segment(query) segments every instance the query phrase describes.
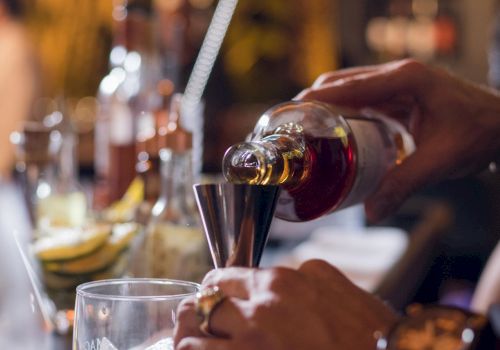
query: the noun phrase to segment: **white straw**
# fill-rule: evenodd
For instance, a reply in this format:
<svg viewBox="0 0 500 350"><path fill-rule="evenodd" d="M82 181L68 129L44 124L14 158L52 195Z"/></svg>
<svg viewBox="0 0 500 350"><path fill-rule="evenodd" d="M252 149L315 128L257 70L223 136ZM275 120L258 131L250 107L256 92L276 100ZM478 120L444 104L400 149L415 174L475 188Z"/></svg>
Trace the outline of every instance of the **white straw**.
<svg viewBox="0 0 500 350"><path fill-rule="evenodd" d="M186 87L181 103L181 109L183 114L190 115L196 108L200 101L217 56L238 2L238 0L220 0L217 6L203 42Z"/></svg>

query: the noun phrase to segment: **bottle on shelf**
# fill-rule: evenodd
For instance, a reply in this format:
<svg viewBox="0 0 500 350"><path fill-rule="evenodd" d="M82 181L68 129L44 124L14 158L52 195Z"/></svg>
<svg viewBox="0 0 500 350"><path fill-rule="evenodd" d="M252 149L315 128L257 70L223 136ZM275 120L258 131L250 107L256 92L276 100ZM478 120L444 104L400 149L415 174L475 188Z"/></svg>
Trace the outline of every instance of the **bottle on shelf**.
<svg viewBox="0 0 500 350"><path fill-rule="evenodd" d="M144 200L139 209L138 214L140 221L147 221L152 207L159 197L161 180L160 177L160 159L159 155L160 147L160 137L159 132L167 127L168 119L168 111L170 106L170 102L174 89L173 82L167 79L163 79L157 85L157 93L161 98L161 107L154 111L141 113L138 117L136 143L137 158L136 167L137 174L142 180L144 184Z"/></svg>
<svg viewBox="0 0 500 350"><path fill-rule="evenodd" d="M414 141L401 124L370 111L351 111L314 101L291 101L272 107L259 119L249 141L234 145L226 151L223 161L223 172L226 179L234 183L263 184L279 184L282 188L275 213L278 218L290 221L308 221L340 209L360 203L375 190L388 170L397 165L414 150Z"/></svg>
<svg viewBox="0 0 500 350"><path fill-rule="evenodd" d="M137 120L140 114L150 110L151 98L152 93L151 86L157 73L157 64L152 39L152 22L149 12L147 2L139 4L135 2L123 3L118 1L114 11L114 39L113 48L110 53L110 71L101 81L98 92L99 110L95 130L95 166L97 187L96 192L96 206L102 208L122 197L136 175L136 146Z"/></svg>
<svg viewBox="0 0 500 350"><path fill-rule="evenodd" d="M50 192L55 180L56 171L55 154L60 146L59 137L51 137L52 130L41 122L37 121L26 121L23 125L22 130L11 134L10 139L16 148L16 171L19 173L27 206L33 226L36 226L37 220L36 208L39 198L47 196Z"/></svg>
<svg viewBox="0 0 500 350"><path fill-rule="evenodd" d="M145 277L168 278L201 281L205 273L210 269L208 248L192 199L193 195L192 186L193 182L192 157L192 135L180 126L179 117L180 96L173 96L168 125L161 130L160 137L163 142L159 153L161 165L161 194L152 209L151 218L146 228L144 239L138 248L140 252L136 255L132 274Z"/></svg>
<svg viewBox="0 0 500 350"><path fill-rule="evenodd" d="M88 207L87 198L85 191L79 180L78 171L78 135L68 115L66 105L64 101L60 100L59 109L46 118L45 123L49 125L52 124L48 120L52 116L57 124L53 125L50 136L51 142L56 145L52 151L54 154L54 164L55 168L54 175L50 190L47 195L39 198L36 209L38 225L38 228L59 226L76 227L82 227L87 219L87 211Z"/></svg>
<svg viewBox="0 0 500 350"><path fill-rule="evenodd" d="M25 123L22 131L14 133L11 137L17 146L18 160L17 168L22 167L24 175L24 187L29 210L31 215L33 226L41 231L54 227L79 227L83 225L87 214L87 199L84 191L78 180L76 146L77 148L77 137L75 132L71 127L69 120L63 119L61 111L55 111L42 122L31 121ZM53 125L48 121L52 115L58 120L57 125Z"/></svg>

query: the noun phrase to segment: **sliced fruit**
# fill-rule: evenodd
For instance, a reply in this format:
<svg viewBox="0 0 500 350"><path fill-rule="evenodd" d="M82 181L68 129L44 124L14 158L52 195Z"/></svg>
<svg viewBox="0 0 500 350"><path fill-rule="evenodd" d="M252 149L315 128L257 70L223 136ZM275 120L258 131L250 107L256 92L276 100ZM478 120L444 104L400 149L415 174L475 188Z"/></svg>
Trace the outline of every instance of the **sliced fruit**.
<svg viewBox="0 0 500 350"><path fill-rule="evenodd" d="M117 278L123 276L126 271L128 260L128 252L122 252L117 258L115 263L108 268L97 273L88 275L62 275L44 270L42 276L46 288L50 291L67 291L74 292L76 287L80 284L87 282L105 279Z"/></svg>
<svg viewBox="0 0 500 350"><path fill-rule="evenodd" d="M114 264L107 269L91 275L91 280L95 281L99 280L116 278L120 277L124 275L127 269L128 263L128 253L129 252L125 251L119 255Z"/></svg>
<svg viewBox="0 0 500 350"><path fill-rule="evenodd" d="M133 223L127 223L125 224L117 224L113 226L112 233L107 240L104 245L92 253L75 259L57 262L48 262L44 264L44 268L48 271L60 274L77 275L94 273L105 269L115 263L119 255L128 245L138 230L138 225Z"/></svg>
<svg viewBox="0 0 500 350"><path fill-rule="evenodd" d="M103 216L105 220L113 223L118 222L123 222L132 220L135 214L136 210L143 200L144 196L144 181L140 177L136 177L129 186L126 192L123 197L119 200L115 202L107 209L103 212Z"/></svg>
<svg viewBox="0 0 500 350"><path fill-rule="evenodd" d="M46 288L50 290L74 290L75 287L82 283L86 281L85 279L79 276L60 276L56 274L47 271L43 271L42 277Z"/></svg>
<svg viewBox="0 0 500 350"><path fill-rule="evenodd" d="M111 232L111 225L98 225L86 228L75 228L59 229L56 233L42 236L37 239L33 245L33 250L36 256L41 260L46 262L51 261L59 261L79 258L96 250L106 243Z"/></svg>

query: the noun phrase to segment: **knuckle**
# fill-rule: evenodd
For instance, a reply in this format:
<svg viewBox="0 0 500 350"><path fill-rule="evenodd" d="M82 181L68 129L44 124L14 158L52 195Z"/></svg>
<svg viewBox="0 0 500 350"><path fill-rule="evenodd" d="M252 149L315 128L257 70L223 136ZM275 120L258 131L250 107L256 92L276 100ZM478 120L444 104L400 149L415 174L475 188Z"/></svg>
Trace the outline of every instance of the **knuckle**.
<svg viewBox="0 0 500 350"><path fill-rule="evenodd" d="M413 58L406 58L408 59L403 59L400 64L400 68L404 69L413 70L421 70L424 68L424 64L421 62Z"/></svg>
<svg viewBox="0 0 500 350"><path fill-rule="evenodd" d="M340 273L340 271L336 268L324 260L320 259L312 259L305 262L301 265L299 269L328 269Z"/></svg>
<svg viewBox="0 0 500 350"><path fill-rule="evenodd" d="M175 348L177 350L189 350L193 349L191 342L186 338L182 339L181 339L177 344Z"/></svg>
<svg viewBox="0 0 500 350"><path fill-rule="evenodd" d="M278 292L287 289L291 288L296 280L297 276L297 272L293 270L286 268L281 267L270 270L270 273L268 283L268 287L271 291Z"/></svg>
<svg viewBox="0 0 500 350"><path fill-rule="evenodd" d="M202 284L203 285L209 285L214 284L215 279L216 281L217 275L218 273L216 269L213 269L208 272L203 279Z"/></svg>
<svg viewBox="0 0 500 350"><path fill-rule="evenodd" d="M178 307L178 311L181 312L189 311L190 310L194 310L195 306L195 299L193 298L188 298L181 301Z"/></svg>
<svg viewBox="0 0 500 350"><path fill-rule="evenodd" d="M327 82L334 77L334 73L332 72L325 72L318 76L318 78L314 81L313 86L316 87L322 85Z"/></svg>
<svg viewBox="0 0 500 350"><path fill-rule="evenodd" d="M418 60L412 58L408 58L401 61L399 66L397 70L404 72L411 76L422 80L423 77L427 76L428 68L425 64Z"/></svg>
<svg viewBox="0 0 500 350"><path fill-rule="evenodd" d="M260 325L264 322L270 317L276 317L281 315L282 311L279 305L281 305L276 298L271 297L267 297L256 301L249 311L249 319L253 321L252 324L256 325Z"/></svg>
<svg viewBox="0 0 500 350"><path fill-rule="evenodd" d="M313 98L314 94L314 89L310 88L305 88L307 89L302 90L298 96L294 99L301 100L309 99Z"/></svg>
<svg viewBox="0 0 500 350"><path fill-rule="evenodd" d="M261 303L256 304L253 309L252 312L252 318L254 319L258 319L264 317L267 313L269 308L269 304L267 303L259 302Z"/></svg>
<svg viewBox="0 0 500 350"><path fill-rule="evenodd" d="M319 259L313 259L305 262L299 267L299 271L300 271L307 275L309 274L317 276L324 276L322 277L328 276L329 279L338 281L342 280L346 278L344 274L340 270L329 263L323 260Z"/></svg>
<svg viewBox="0 0 500 350"><path fill-rule="evenodd" d="M177 312L177 319L181 322L182 322L188 319L191 315L195 314L195 308L194 301L190 300L186 300L182 302L178 305Z"/></svg>

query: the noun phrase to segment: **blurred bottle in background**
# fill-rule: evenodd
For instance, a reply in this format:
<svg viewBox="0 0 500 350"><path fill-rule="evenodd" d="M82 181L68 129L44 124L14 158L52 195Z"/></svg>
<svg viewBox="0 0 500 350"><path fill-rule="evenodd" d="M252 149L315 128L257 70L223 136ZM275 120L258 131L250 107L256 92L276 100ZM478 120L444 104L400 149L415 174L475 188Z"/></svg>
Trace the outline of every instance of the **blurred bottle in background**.
<svg viewBox="0 0 500 350"><path fill-rule="evenodd" d="M144 200L139 209L137 215L139 222L146 223L149 218L151 209L154 204L159 197L161 184L160 167L160 158L159 154L160 148L165 146L162 138L159 134L165 131L168 123L170 103L174 88L173 82L168 79L164 79L157 83L157 93L161 98L161 106L152 112L143 112L139 114L136 142L137 159L136 168L137 175L141 178L144 184Z"/></svg>
<svg viewBox="0 0 500 350"><path fill-rule="evenodd" d="M173 98L167 126L160 135L162 141L160 153L161 165L161 191L160 196L152 208L152 214L146 229L144 239L137 248L133 270L134 275L145 277L168 278L199 281L210 268L208 249L198 218L194 204L192 187L193 183L192 156L192 134L181 126L179 122L180 94Z"/></svg>
<svg viewBox="0 0 500 350"><path fill-rule="evenodd" d="M65 101L59 99L57 104L53 104L55 109L39 121L29 121L24 123L21 131L12 133L10 137L11 142L16 146L17 163L16 168L21 185L23 189L34 227L41 229L53 227L78 227L83 225L87 215L87 198L78 178L78 166L77 155L78 137L69 116L69 112L65 107Z"/></svg>
<svg viewBox="0 0 500 350"><path fill-rule="evenodd" d="M138 119L141 113L149 113L158 102L155 87L160 71L157 53L153 38L153 20L151 3L147 1L130 1L117 3L113 12L114 26L114 44L109 56L110 66L110 73L104 77L99 86L98 97L100 104L100 109L96 123L95 140L95 170L98 183L97 207L105 206L121 197L136 175L136 139L138 124Z"/></svg>
<svg viewBox="0 0 500 350"><path fill-rule="evenodd" d="M16 170L19 174L20 180L31 219L34 224L36 221L36 209L37 198L41 195L45 196L50 190L54 182L56 168L55 161L55 156L60 145L60 140L55 137L51 137L51 130L41 122L33 121L29 121L24 123L21 131L12 133L9 138L16 148Z"/></svg>
<svg viewBox="0 0 500 350"><path fill-rule="evenodd" d="M47 183L50 187L45 188L38 187L37 192L37 196L36 215L38 228L59 226L74 227L82 227L87 217L87 198L84 190L79 180L78 169L78 135L70 118L70 112L67 102L61 98L58 98L57 109L46 117L43 122L45 126L51 129L50 136L50 141L53 147L54 157L53 163L55 167L53 181L52 183Z"/></svg>

